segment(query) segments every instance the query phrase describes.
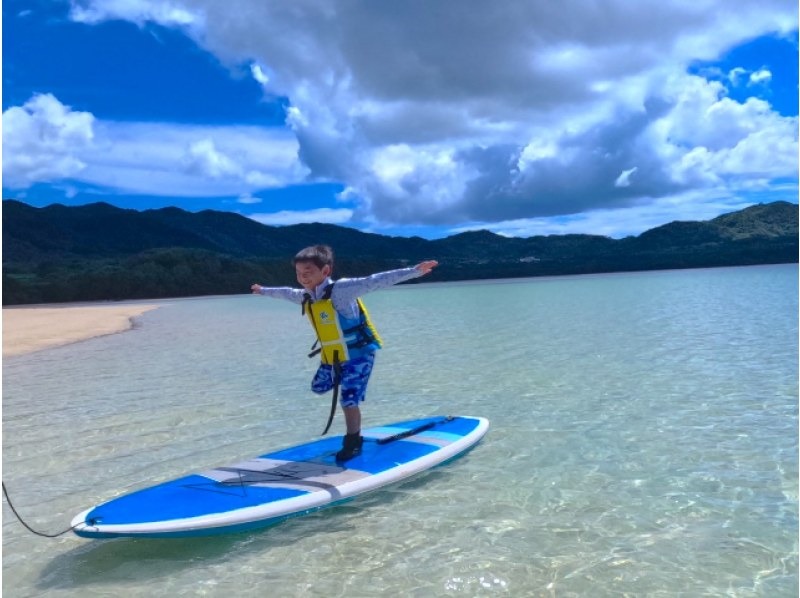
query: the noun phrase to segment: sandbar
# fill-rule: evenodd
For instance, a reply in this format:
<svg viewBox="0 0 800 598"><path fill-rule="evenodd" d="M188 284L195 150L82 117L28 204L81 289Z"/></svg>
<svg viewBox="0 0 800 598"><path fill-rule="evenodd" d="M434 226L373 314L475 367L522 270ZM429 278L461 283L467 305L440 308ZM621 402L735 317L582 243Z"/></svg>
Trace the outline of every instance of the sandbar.
<svg viewBox="0 0 800 598"><path fill-rule="evenodd" d="M127 330L133 326L133 318L158 307L158 305L129 305L2 308L2 356L6 357L28 353Z"/></svg>

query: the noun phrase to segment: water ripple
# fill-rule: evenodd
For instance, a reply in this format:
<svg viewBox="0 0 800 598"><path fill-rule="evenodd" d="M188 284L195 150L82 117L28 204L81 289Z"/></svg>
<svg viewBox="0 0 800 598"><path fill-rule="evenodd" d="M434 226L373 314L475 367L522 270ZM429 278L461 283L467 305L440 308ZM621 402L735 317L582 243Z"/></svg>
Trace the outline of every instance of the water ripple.
<svg viewBox="0 0 800 598"><path fill-rule="evenodd" d="M682 272L646 273L400 288L366 298L387 346L379 355L364 412L366 425L445 412L487 416L493 424L485 441L464 458L422 476L339 507L289 521L263 532L191 540L90 542L69 536L48 543L29 536L6 512L3 524L3 591L7 596L123 595L218 596L418 596L796 596L798 589L798 439L797 268L783 266ZM175 301L141 317L135 331L4 360L3 475L16 504L38 528L59 528L77 511L129 490L314 438L325 421L328 400L307 391L315 365L304 357L311 335L294 307L254 296Z"/></svg>

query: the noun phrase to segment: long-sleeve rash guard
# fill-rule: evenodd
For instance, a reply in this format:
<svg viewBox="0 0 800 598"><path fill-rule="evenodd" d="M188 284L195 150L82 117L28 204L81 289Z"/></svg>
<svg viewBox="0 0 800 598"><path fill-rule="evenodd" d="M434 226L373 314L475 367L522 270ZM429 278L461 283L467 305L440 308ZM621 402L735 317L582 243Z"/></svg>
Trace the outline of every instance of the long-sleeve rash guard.
<svg viewBox="0 0 800 598"><path fill-rule="evenodd" d="M288 287L259 287L259 294L271 297L287 300L301 305L307 292L314 301L322 299L325 290L331 283L335 282L331 297L335 310L347 318L358 318L359 310L356 299L364 294L386 288L411 279L421 276L422 272L413 267L377 273L367 277L357 278L343 278L333 282L330 277L326 278L317 288L310 292L305 290Z"/></svg>

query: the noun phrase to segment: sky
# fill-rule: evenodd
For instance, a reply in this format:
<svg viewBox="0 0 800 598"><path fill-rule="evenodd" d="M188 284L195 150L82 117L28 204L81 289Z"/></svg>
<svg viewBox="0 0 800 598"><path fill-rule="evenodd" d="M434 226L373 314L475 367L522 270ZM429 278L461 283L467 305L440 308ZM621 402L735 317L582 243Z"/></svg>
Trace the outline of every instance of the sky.
<svg viewBox="0 0 800 598"><path fill-rule="evenodd" d="M510 236L581 233L623 238L675 220L705 220L758 203L798 200L798 8L796 0L616 0L506 1L464 0L337 0L5 0L2 4L2 195L34 205L104 203L141 210L171 206L232 211L271 226L322 221L382 234L436 238L479 228Z"/></svg>

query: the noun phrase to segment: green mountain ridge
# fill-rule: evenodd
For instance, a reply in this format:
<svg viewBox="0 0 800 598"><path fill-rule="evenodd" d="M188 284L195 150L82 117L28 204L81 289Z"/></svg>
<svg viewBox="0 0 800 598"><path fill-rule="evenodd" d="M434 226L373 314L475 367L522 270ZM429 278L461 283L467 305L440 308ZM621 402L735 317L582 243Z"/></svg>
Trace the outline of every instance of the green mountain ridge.
<svg viewBox="0 0 800 598"><path fill-rule="evenodd" d="M263 225L238 214L206 210L195 214L176 208L139 211L119 208L103 203L69 207L58 204L39 209L12 199L3 201L3 305L245 293L253 282L274 285L296 285L290 259L301 247L318 243L331 244L337 255L336 276L354 276L413 264L424 259L438 259L442 265L426 281L485 279L663 269L798 262L798 205L787 202L760 204L704 222L676 221L621 240L593 235L558 235L511 238L484 231L466 232L438 240L380 235L334 225L314 223L279 227Z"/></svg>

